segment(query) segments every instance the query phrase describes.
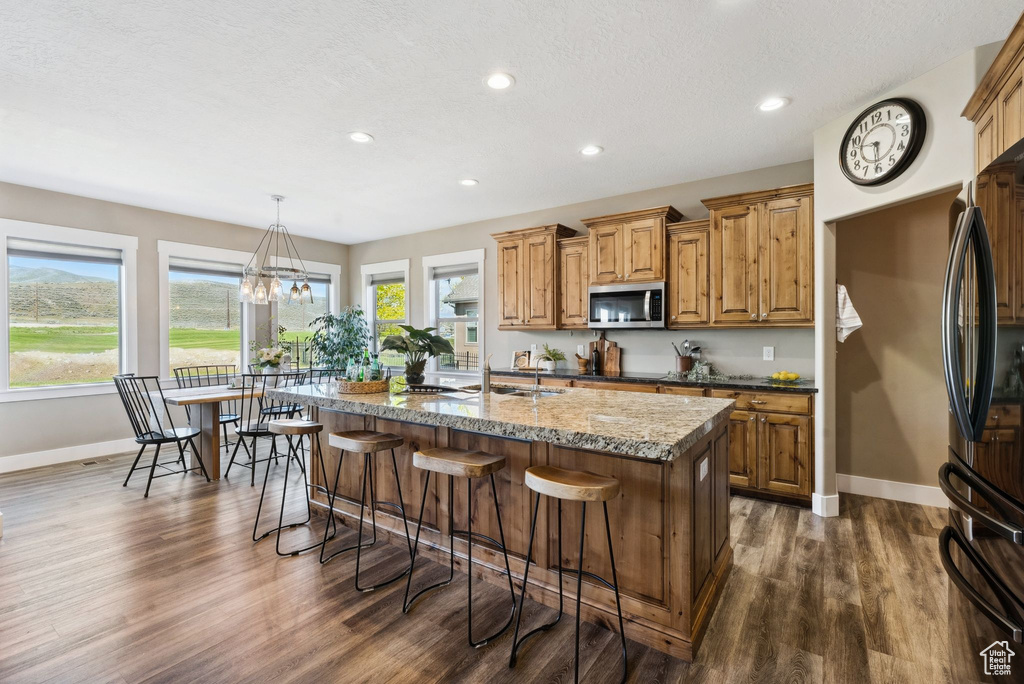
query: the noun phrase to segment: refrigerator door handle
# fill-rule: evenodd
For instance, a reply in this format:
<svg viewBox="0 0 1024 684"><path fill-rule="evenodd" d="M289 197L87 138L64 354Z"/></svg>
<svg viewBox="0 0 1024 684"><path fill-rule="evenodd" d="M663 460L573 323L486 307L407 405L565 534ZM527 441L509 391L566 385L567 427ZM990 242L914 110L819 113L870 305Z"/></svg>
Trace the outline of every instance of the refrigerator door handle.
<svg viewBox="0 0 1024 684"><path fill-rule="evenodd" d="M1015 606L1012 598L1006 594L1010 591L957 530L947 525L939 534L939 546L940 558L948 576L971 603L990 620L1009 634L1015 643L1024 643L1024 620ZM1004 611L1000 612L965 578L953 561L949 550L950 542L954 542L959 546L970 563L975 566L991 591L996 596Z"/></svg>
<svg viewBox="0 0 1024 684"><path fill-rule="evenodd" d="M950 478L955 477L966 484L998 513L1006 515L998 496L987 484L972 476L963 468L952 462L946 462L940 467L938 475L940 487L953 504L962 511L977 520L1002 537L1018 545L1024 545L1024 529L1012 523L997 519L964 496L953 484Z"/></svg>

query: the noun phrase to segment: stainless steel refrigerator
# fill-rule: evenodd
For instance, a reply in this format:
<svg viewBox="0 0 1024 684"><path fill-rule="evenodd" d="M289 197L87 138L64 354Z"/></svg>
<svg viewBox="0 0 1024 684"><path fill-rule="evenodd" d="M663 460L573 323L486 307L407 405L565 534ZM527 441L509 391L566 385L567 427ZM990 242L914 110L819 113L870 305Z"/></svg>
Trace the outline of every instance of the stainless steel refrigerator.
<svg viewBox="0 0 1024 684"><path fill-rule="evenodd" d="M955 201L950 213L950 250L945 281L942 317L943 362L949 400L950 432L948 459L939 470L939 484L949 501L948 525L940 533L940 557L949 580L949 631L954 681L1024 681L1024 455L1021 417L1024 410L1024 283L1011 276L1024 270L1024 141L1020 142L983 170Z"/></svg>

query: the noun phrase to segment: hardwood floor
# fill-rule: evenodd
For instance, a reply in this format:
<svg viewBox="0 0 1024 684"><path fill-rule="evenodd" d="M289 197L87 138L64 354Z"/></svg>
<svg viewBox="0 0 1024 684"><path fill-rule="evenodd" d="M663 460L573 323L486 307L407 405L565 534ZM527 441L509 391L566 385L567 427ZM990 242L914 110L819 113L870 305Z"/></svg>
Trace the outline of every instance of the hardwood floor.
<svg viewBox="0 0 1024 684"><path fill-rule="evenodd" d="M516 670L507 668L511 631L494 644L475 651L465 643L465 574L417 604L409 616L401 613L404 581L365 595L353 590L354 553L321 567L314 557L277 558L270 539L254 546L249 539L259 491L248 486L248 470L211 485L194 476L156 479L149 499L143 499L144 472L125 489L120 486L134 455L121 455L89 465L69 464L0 476L0 505L7 525L0 546L0 682L273 681L405 682L422 681L572 681L572 618L522 650ZM690 665L634 643L629 644L630 682L747 681L872 682L950 680L946 641L946 579L938 559L936 538L946 513L942 509L843 495L840 517L821 520L805 509L734 497L731 506L735 565L695 663ZM620 664L615 633L583 623L581 681L616 681ZM477 637L507 617L508 591L474 582ZM401 548L384 544L364 554L363 571L381 579L404 561ZM417 568L416 584L438 580L447 570L425 559ZM554 611L528 601L524 627L554 616ZM311 534L301 527L289 540L299 544ZM283 462L270 473L273 482L283 478ZM354 539L355 531L345 530L344 542ZM289 510L302 512L299 500Z"/></svg>

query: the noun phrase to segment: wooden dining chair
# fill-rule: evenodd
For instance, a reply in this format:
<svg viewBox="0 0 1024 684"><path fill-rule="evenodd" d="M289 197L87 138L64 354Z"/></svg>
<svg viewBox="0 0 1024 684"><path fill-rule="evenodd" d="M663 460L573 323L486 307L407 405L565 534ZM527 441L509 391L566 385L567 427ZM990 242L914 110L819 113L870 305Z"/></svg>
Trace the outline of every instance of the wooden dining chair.
<svg viewBox="0 0 1024 684"><path fill-rule="evenodd" d="M173 368L177 385L181 389L225 385L230 383L237 374L237 365L203 365ZM228 425L235 425L239 422L238 405L237 399L220 402L222 411L219 416L219 422L223 431L225 453L229 452L231 443L228 437ZM186 415L191 423L190 405L185 405Z"/></svg>
<svg viewBox="0 0 1024 684"><path fill-rule="evenodd" d="M144 497L148 496L153 479L176 474L183 474L196 469L186 467L184 456L184 444L189 445L202 473L209 483L210 478L193 438L201 433L199 429L190 427L175 427L170 407L166 402L157 376L137 376L133 374L115 375L113 379L135 435L135 440L141 447L123 484L126 488L132 474L139 468L138 464L146 447L152 445L156 447L152 462L149 467L150 471ZM175 443L178 450L178 457L173 461L161 463L159 457L161 445ZM168 472L155 475L157 466ZM181 463L181 468L171 468Z"/></svg>

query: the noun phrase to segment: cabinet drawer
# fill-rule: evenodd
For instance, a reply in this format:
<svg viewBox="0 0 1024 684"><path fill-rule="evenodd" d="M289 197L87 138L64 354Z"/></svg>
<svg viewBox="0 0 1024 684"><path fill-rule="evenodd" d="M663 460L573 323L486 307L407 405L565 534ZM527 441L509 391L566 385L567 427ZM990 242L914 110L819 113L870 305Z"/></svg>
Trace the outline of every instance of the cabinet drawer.
<svg viewBox="0 0 1024 684"><path fill-rule="evenodd" d="M658 386L653 384L642 384L626 382L609 382L593 381L575 380L574 387L581 388L611 390L620 391L627 391L647 393L656 393L658 390Z"/></svg>
<svg viewBox="0 0 1024 684"><path fill-rule="evenodd" d="M727 390L713 390L709 393L711 397L732 399L736 401L736 410L750 410L805 414L811 414L811 396L806 394L761 392L757 393Z"/></svg>
<svg viewBox="0 0 1024 684"><path fill-rule="evenodd" d="M680 395L687 396L700 397L704 397L704 389L700 387L672 386L661 385L659 388L659 392L663 394Z"/></svg>
<svg viewBox="0 0 1024 684"><path fill-rule="evenodd" d="M1021 417L1021 409L1020 405L1015 404L1013 405L993 405L990 410L986 422L986 427L1016 427L1020 425Z"/></svg>

